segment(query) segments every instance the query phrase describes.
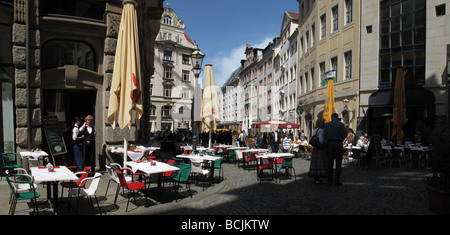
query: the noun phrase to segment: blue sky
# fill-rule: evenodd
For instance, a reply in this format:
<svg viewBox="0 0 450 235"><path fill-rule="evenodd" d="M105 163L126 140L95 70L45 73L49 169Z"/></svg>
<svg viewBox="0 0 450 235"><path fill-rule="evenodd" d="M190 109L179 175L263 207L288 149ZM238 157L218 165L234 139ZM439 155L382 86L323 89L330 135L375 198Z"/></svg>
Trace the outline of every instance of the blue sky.
<svg viewBox="0 0 450 235"><path fill-rule="evenodd" d="M192 40L197 42L201 51L206 55L203 65L208 64L212 64L217 87L222 86L234 70L240 66L241 59L246 59L244 54L246 45L248 43L257 48L265 48L273 38L279 36L283 18L285 11L294 12L298 12L298 0L188 0L164 0L164 7L169 2L169 7L173 9L186 26L186 32ZM205 79L202 72L201 78Z"/></svg>

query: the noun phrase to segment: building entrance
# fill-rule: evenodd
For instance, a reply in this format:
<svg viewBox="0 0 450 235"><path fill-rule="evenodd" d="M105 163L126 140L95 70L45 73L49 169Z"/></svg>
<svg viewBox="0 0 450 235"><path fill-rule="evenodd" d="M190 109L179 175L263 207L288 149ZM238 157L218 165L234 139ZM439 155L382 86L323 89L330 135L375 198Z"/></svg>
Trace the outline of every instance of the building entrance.
<svg viewBox="0 0 450 235"><path fill-rule="evenodd" d="M60 128L64 138L68 152L65 157L65 161L69 164L72 164L72 148L71 131L74 123L73 121L75 117L80 117L84 119L88 114L94 116L94 125L95 123L95 114L96 92L95 90L81 90L51 89L44 90L43 116L56 116L58 119ZM46 139L43 135L43 147L47 147Z"/></svg>

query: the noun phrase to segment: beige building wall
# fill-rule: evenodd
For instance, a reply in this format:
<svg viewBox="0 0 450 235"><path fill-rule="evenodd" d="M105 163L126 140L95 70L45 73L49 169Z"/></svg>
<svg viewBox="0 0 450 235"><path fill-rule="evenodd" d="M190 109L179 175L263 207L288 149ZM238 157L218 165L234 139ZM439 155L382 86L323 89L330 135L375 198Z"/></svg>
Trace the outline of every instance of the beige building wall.
<svg viewBox="0 0 450 235"><path fill-rule="evenodd" d="M323 1L299 0L300 23L299 28L299 56L298 79L298 100L304 110L301 116L301 128L307 136L311 136L317 119L322 116L325 98L326 86L321 84L326 71L336 70L337 76L335 84L335 108L344 123L356 131L357 119L360 115L359 108L359 77L360 65L359 61L360 51L360 1L331 0ZM337 24L337 29L333 28L334 24Z"/></svg>

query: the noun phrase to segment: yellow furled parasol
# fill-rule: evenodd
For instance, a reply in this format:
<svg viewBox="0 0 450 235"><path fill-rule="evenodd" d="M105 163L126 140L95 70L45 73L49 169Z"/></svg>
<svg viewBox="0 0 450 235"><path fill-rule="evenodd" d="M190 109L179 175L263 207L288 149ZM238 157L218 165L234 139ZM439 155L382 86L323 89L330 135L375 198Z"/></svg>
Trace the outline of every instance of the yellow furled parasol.
<svg viewBox="0 0 450 235"><path fill-rule="evenodd" d="M406 116L406 101L405 94L404 75L403 68L398 68L397 70L395 88L394 93L393 116L391 120L393 124L392 137L397 136L397 141L403 140L404 136L403 127L407 122L408 120Z"/></svg>
<svg viewBox="0 0 450 235"><path fill-rule="evenodd" d="M323 118L325 119L325 123L330 122L331 120L331 116L334 112L335 113L334 94L334 78L329 78L326 92L324 109L323 114Z"/></svg>
<svg viewBox="0 0 450 235"><path fill-rule="evenodd" d="M202 105L202 130L209 131L210 135L212 131L215 130L220 120L219 114L220 110L218 102L215 81L212 66L210 63L205 66L205 83L203 92ZM211 143L208 144L211 145Z"/></svg>
<svg viewBox="0 0 450 235"><path fill-rule="evenodd" d="M109 104L107 120L112 123L114 130L117 123L120 129L125 129L124 142L124 166L127 159L128 140L129 130L132 124L133 109L135 112L135 122L139 130L139 121L143 113L142 100L142 96L140 64L139 46L136 8L137 2L130 0L123 0L123 10L119 30L114 65L114 69L111 83Z"/></svg>

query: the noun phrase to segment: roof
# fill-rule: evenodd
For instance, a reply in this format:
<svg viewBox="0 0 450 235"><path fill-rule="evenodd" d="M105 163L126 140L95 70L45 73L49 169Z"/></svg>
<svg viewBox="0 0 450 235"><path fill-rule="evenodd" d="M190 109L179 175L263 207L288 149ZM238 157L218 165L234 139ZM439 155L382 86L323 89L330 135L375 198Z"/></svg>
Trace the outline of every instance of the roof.
<svg viewBox="0 0 450 235"><path fill-rule="evenodd" d="M293 19L294 19L298 20L299 18L299 14L297 13L291 12L287 12L288 15Z"/></svg>
<svg viewBox="0 0 450 235"><path fill-rule="evenodd" d="M224 84L222 88L226 87L228 85L239 78L239 75L242 69L242 67L240 67L236 69L230 76Z"/></svg>
<svg viewBox="0 0 450 235"><path fill-rule="evenodd" d="M188 42L192 44L192 45L196 45L195 44L190 38L187 34L188 33L184 32L184 35Z"/></svg>

